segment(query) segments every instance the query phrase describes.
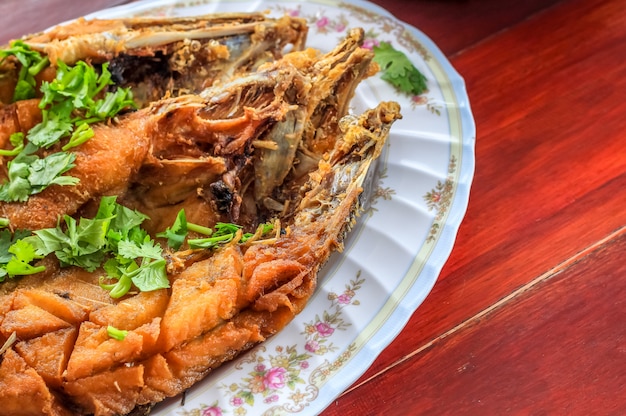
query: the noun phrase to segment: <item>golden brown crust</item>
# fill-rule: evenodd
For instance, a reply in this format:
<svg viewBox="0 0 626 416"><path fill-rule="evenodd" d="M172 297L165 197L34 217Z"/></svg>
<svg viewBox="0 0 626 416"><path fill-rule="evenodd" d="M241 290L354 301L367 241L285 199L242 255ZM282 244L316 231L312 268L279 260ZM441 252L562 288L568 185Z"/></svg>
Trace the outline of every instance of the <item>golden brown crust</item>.
<svg viewBox="0 0 626 416"><path fill-rule="evenodd" d="M0 366L0 407L33 414L81 414L110 415L127 414L136 409L147 412L153 404L179 394L207 376L212 370L280 331L303 309L316 289L318 272L333 251L341 249L344 234L352 226L367 171L379 155L392 122L400 117L397 105L388 102L360 117L346 117L347 105L360 79L371 74L371 52L358 47L364 33L356 29L334 52L324 55L307 51L267 65L257 72L208 89L199 94L163 99L111 123L94 126L95 136L76 150L76 166L71 173L80 179L78 187L52 186L23 203L0 203L0 215L9 218L12 227L35 229L55 226L60 216L92 213L103 195L117 195L119 201L154 217L147 228L153 235L171 223L181 207L210 227L220 220L239 220L250 230L272 217L280 218L283 229L268 240L239 244L238 238L214 250L168 252L170 287L149 292L132 292L120 299L113 299L99 286L102 269L89 272L73 267L61 268L52 256L43 260L47 271L0 286L0 341L7 344ZM20 130L29 120L17 121L15 112L7 114L7 129ZM19 394L29 399L27 410L10 407ZM125 332L120 339L110 336L109 327ZM285 150L286 159L273 157L277 149ZM254 192L260 182L265 189ZM292 26L284 30L302 30Z"/></svg>

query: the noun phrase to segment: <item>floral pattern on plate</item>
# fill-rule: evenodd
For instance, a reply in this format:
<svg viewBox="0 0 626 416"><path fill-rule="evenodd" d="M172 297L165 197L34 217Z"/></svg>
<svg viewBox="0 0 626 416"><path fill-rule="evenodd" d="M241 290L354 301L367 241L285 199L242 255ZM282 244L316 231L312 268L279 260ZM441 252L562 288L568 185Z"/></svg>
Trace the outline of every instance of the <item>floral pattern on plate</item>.
<svg viewBox="0 0 626 416"><path fill-rule="evenodd" d="M336 372L351 355L354 348L350 346L333 362L324 362L319 368L311 368L310 359L315 355L322 357L340 348L332 342L333 334L337 331L346 330L351 324L342 318L343 309L350 306L359 306L360 302L356 297L356 293L363 285L364 281L357 272L357 277L351 281L340 294L332 292L327 296L331 306L313 320L304 324L303 332L305 342L303 347L296 344L289 346L275 346L275 354L268 353L264 346L259 347L237 365L237 368L246 372L239 382L234 382L229 385L222 384L219 388L224 394L235 415L247 415L251 410L258 411L260 401L264 404L272 407L265 412L273 413L279 410L292 412L302 410L308 401L314 400L318 394L316 384ZM208 405L201 403L197 408L181 411L180 416L220 416L226 414L226 410L221 407L218 400ZM281 403L277 408L274 403Z"/></svg>
<svg viewBox="0 0 626 416"><path fill-rule="evenodd" d="M265 10L276 16L286 13L303 17L310 23L308 45L326 52L339 41L351 27L362 26L366 34L364 46L371 48L383 41L404 52L428 80L428 91L418 97L399 93L378 77L369 78L358 88L352 103L352 111L360 112L384 100L399 101L404 118L394 124L388 146L379 164L380 180L372 191L374 201L346 239L344 252L334 254L320 273L317 291L306 307L283 331L230 363L225 364L181 397L157 405L153 410L154 416L175 415L185 416L318 414L366 371L380 351L393 340L430 291L452 247L455 236L466 209L474 167L475 128L463 81L434 44L422 33L398 20L379 7L362 0L341 1L325 0L224 1L214 0L170 1L157 0L136 2L97 13L91 17L110 18L146 15L172 16Z"/></svg>

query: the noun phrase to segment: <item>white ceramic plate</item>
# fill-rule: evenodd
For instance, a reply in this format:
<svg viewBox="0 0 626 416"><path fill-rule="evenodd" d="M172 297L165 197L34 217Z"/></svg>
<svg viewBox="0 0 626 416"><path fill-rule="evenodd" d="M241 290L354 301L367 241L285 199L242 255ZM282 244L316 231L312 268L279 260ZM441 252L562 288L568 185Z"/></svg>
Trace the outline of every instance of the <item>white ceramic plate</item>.
<svg viewBox="0 0 626 416"><path fill-rule="evenodd" d="M277 16L287 13L306 18L310 25L308 45L326 52L338 43L351 27L362 26L367 34L366 46L385 40L405 53L428 78L429 92L417 97L402 95L378 77L370 78L360 86L352 103L353 111L358 112L383 100L396 100L402 105L403 119L394 124L385 156L381 164L383 174L369 212L362 216L347 240L344 253L334 255L319 276L319 287L306 309L279 334L231 363L223 366L186 393L183 405L180 396L154 408L154 415L259 415L264 414L319 413L366 371L377 356L397 335L431 290L452 248L457 231L466 209L474 168L475 128L463 81L439 50L424 34L398 20L381 8L365 1L310 0L306 1L228 1L194 0L185 2L162 1L140 2L95 13L89 17L110 18L155 15L193 15L217 12L267 10Z"/></svg>

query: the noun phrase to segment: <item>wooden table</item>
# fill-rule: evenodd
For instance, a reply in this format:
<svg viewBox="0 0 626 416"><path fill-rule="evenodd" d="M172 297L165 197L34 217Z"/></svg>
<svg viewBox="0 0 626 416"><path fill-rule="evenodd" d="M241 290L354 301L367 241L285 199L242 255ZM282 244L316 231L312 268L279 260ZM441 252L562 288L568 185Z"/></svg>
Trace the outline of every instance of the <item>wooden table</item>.
<svg viewBox="0 0 626 416"><path fill-rule="evenodd" d="M324 412L324 416L342 415L626 415L626 162L626 0L536 0L505 2L498 0L374 0L382 6L431 37L465 79L477 127L476 170L468 210L453 251L435 287L395 341L382 352L371 368ZM33 31L120 1L4 0L0 8L3 36Z"/></svg>
<svg viewBox="0 0 626 416"><path fill-rule="evenodd" d="M626 132L626 0L445 1L374 0L433 39L465 79L477 128L475 175L468 210L451 255L430 295L395 341L383 351L368 372L326 410L323 415L626 415Z"/></svg>

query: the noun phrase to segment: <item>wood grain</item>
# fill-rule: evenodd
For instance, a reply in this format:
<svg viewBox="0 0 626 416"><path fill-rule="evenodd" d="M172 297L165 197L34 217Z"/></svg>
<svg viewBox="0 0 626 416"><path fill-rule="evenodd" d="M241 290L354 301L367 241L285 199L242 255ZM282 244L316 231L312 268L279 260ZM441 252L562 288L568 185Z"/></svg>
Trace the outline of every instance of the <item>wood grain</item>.
<svg viewBox="0 0 626 416"><path fill-rule="evenodd" d="M367 389L367 395L355 390L352 406L340 402L340 406L331 406L325 414L344 414L347 409L371 409L370 414L382 414L379 409L386 409L386 414L459 415L543 414L548 415L623 415L623 390L626 385L626 375L623 364L626 359L626 325L626 264L621 260L626 249L626 229L617 237L562 272L540 282L527 292L467 326L456 334L380 377L378 388Z"/></svg>
<svg viewBox="0 0 626 416"><path fill-rule="evenodd" d="M437 45L445 55L450 56L495 34L514 26L520 22L557 4L560 0L529 0L512 3L498 0L373 0L372 2L382 7L401 20L410 24L434 39Z"/></svg>
<svg viewBox="0 0 626 416"><path fill-rule="evenodd" d="M626 160L623 148L626 106L621 98L626 87L626 64L622 58L626 37L626 18L623 1L581 1L561 2L473 45L452 58L452 63L465 78L477 126L476 172L466 217L460 229L455 247L433 291L411 319L405 329L356 384L375 378L338 400L339 406L325 414L339 414L347 410L377 414L395 409L398 404L382 401L381 394L397 395L400 378L394 378L396 364L414 353L419 361L426 352L416 353L422 348L539 276L553 272L626 223L623 191L626 186ZM445 402L473 385L468 381L442 396ZM363 397L378 397L379 403L365 403ZM407 408L419 414L421 407L415 405ZM448 364L431 357L435 366ZM431 36L438 45L441 39ZM524 399L532 400L529 391Z"/></svg>
<svg viewBox="0 0 626 416"><path fill-rule="evenodd" d="M476 170L468 209L454 248L435 288L404 329L353 387L327 408L323 415L465 415L517 414L620 415L626 413L625 307L626 271L622 254L626 247L626 160L624 148L626 125L626 59L626 0L532 0L514 3L492 0L373 0L396 16L423 31L440 47L465 79L477 127ZM94 0L86 3L67 0L5 0L0 3L0 43L125 0Z"/></svg>

